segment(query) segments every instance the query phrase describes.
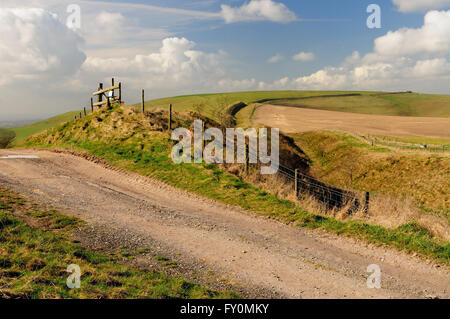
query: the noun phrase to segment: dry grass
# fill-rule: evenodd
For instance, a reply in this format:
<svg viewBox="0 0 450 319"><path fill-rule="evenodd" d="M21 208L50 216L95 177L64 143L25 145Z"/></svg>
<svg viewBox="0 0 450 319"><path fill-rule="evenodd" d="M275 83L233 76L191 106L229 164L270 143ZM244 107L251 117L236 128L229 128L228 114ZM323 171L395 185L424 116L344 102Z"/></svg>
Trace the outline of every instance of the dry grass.
<svg viewBox="0 0 450 319"><path fill-rule="evenodd" d="M414 223L430 231L436 237L446 241L450 241L450 226L448 221L444 217L437 214L425 213L415 207L411 200L397 198L387 195L378 194L371 197L369 212L365 212L362 206L355 212L349 214L352 203L348 203L341 208L329 209L326 204L317 201L314 197L307 194L302 194L298 199L294 190L293 183L281 175L260 175L254 170L248 175L244 174L242 167L236 165L228 167L229 171L261 189L278 197L294 202L298 206L312 213L327 217L332 217L340 221L352 220L370 223L370 224L382 226L389 229L395 229L405 224ZM363 203L363 195L358 199Z"/></svg>
<svg viewBox="0 0 450 319"><path fill-rule="evenodd" d="M450 118L415 117L361 114L298 108L285 106L269 105L265 105L260 107L255 111L254 118L255 123L264 125L270 127L277 127L282 131L288 133L297 133L316 130L338 130L362 134L398 136L409 136L439 138L450 139L450 133L448 129L450 125Z"/></svg>

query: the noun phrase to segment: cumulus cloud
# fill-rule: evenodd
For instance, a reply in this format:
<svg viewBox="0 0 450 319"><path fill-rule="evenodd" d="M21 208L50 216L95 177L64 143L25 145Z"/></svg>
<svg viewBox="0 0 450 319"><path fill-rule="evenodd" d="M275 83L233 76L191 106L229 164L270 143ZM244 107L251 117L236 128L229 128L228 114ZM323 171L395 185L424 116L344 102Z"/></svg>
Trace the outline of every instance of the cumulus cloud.
<svg viewBox="0 0 450 319"><path fill-rule="evenodd" d="M405 28L389 32L385 35L375 39L373 52L361 57L359 53L355 52L338 67L328 67L309 75L300 77L293 80L297 88L324 89L382 89L389 90L413 88L418 90L428 88L442 87L442 83L448 83L450 79L450 65L445 56L450 54L450 11L430 11L425 15L423 27L417 29Z"/></svg>
<svg viewBox="0 0 450 319"><path fill-rule="evenodd" d="M75 73L85 60L86 56L79 48L82 40L78 35L59 21L56 15L42 9L32 8L20 8L14 9L0 8L0 32L2 36L0 43L0 85L10 84L16 81L47 79L54 79Z"/></svg>
<svg viewBox="0 0 450 319"><path fill-rule="evenodd" d="M300 52L292 57L294 61L309 62L315 60L315 56L314 53L310 52Z"/></svg>
<svg viewBox="0 0 450 319"><path fill-rule="evenodd" d="M414 11L422 12L433 9L438 9L445 8L450 6L450 0L393 0L393 2L397 7L399 11L404 12L416 12Z"/></svg>
<svg viewBox="0 0 450 319"><path fill-rule="evenodd" d="M297 20L295 13L290 10L282 3L276 2L272 0L252 0L249 2L244 4L240 7L231 7L227 5L221 5L221 14L226 23L257 21L269 21L281 23L288 23Z"/></svg>
<svg viewBox="0 0 450 319"><path fill-rule="evenodd" d="M116 74L130 85L138 87L139 85L154 89L158 88L161 89L174 91L188 88L197 89L210 86L212 82L217 82L224 74L222 67L222 61L226 54L224 52L210 53L206 53L202 51L193 50L196 44L188 39L175 37L163 39L161 47L158 52L154 52L144 55L140 54L129 58L109 58L89 57L83 66L83 71L87 73L94 73L100 75Z"/></svg>
<svg viewBox="0 0 450 319"><path fill-rule="evenodd" d="M404 90L408 89L434 91L450 86L450 63L446 57L450 52L450 11L431 11L426 14L423 26L416 29L404 28L390 32L374 40L374 51L362 57L357 51L348 57L338 66L329 66L308 75L302 76L284 81L284 88L307 89L352 89L375 90ZM263 87L273 87L276 83L268 84L264 83Z"/></svg>
<svg viewBox="0 0 450 319"><path fill-rule="evenodd" d="M437 59L432 59L417 61L412 70L413 76L421 77L421 78L425 77L442 76L450 73L450 63L444 58L435 58Z"/></svg>
<svg viewBox="0 0 450 319"><path fill-rule="evenodd" d="M275 54L277 55L273 56L270 58L268 60L269 63L277 63L283 60L284 58L284 56L280 54Z"/></svg>
<svg viewBox="0 0 450 319"><path fill-rule="evenodd" d="M424 25L417 29L403 28L393 32L391 31L385 35L375 40L375 53L382 55L393 55L397 56L404 55L410 55L424 53L450 53L450 10L448 11L431 11L426 14L424 20Z"/></svg>

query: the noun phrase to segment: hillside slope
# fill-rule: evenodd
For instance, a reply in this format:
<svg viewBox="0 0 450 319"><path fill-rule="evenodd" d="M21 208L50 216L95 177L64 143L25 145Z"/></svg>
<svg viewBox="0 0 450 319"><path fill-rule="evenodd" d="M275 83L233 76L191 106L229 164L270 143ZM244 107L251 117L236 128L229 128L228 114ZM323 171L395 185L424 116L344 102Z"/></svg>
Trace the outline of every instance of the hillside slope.
<svg viewBox="0 0 450 319"><path fill-rule="evenodd" d="M275 99L294 99L319 96L358 94L362 95L371 94L367 92L331 91L252 91L248 92L234 92L228 93L206 94L188 95L165 98L147 101L145 103L146 110L167 109L171 103L175 111L195 111L216 120L220 120L221 112L230 105L237 102L243 102L247 104L255 103L261 101L269 101ZM139 109L141 107L140 103L133 106Z"/></svg>
<svg viewBox="0 0 450 319"><path fill-rule="evenodd" d="M294 98L273 100L269 103L276 105L288 106L306 108L354 113L399 116L428 117L450 117L450 95L439 95L408 93L396 93L392 94L384 93L370 93L366 94L357 94L352 96L330 97L317 97L296 99Z"/></svg>
<svg viewBox="0 0 450 319"><path fill-rule="evenodd" d="M450 158L446 155L441 153L417 152L401 152L381 146L373 146L347 133L327 131L315 131L291 135L299 146L310 156L313 164L311 170L312 174L327 182L341 187L369 191L375 194L386 194L394 197L412 200L415 205L425 211L431 211L445 215L450 220Z"/></svg>

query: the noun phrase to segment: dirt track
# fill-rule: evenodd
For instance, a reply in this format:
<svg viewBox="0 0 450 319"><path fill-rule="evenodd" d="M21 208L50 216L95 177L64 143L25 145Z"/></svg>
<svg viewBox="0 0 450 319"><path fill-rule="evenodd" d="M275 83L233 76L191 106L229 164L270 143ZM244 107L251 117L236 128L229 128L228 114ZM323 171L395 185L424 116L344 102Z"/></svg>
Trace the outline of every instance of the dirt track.
<svg viewBox="0 0 450 319"><path fill-rule="evenodd" d="M0 150L0 156L17 154L38 155L40 159L0 159L0 184L40 201L48 203L66 213L80 217L92 224L100 225L115 232L114 236L126 237L130 240L147 240L155 243L181 264L190 265L185 272L211 270L229 279L234 286L246 288L253 295L293 298L366 298L417 297L438 296L442 298L450 298L450 270L446 267L438 267L418 258L385 248L373 246L317 231L311 231L281 224L237 209L194 196L152 180L133 174L107 168L76 156L45 151L19 150ZM382 270L382 289L368 289L366 285L366 267L371 264L378 264Z"/></svg>
<svg viewBox="0 0 450 319"><path fill-rule="evenodd" d="M414 117L389 116L360 114L330 111L272 105L263 105L256 110L253 119L255 123L262 124L266 126L277 128L286 133L293 133L317 130L339 130L367 134L394 136L410 136L444 138L450 138L450 118Z"/></svg>

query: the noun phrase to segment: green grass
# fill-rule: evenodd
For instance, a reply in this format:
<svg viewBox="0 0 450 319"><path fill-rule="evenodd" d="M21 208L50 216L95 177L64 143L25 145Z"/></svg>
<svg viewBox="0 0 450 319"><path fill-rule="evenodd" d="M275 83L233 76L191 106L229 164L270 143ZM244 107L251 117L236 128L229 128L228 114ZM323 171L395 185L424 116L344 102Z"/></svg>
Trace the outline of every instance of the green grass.
<svg viewBox="0 0 450 319"><path fill-rule="evenodd" d="M174 164L170 158L170 151L173 145L167 132L151 131L149 124L134 125L132 135L124 128L125 133L110 129L120 120L124 123L148 123L141 120L142 114L130 115L125 116L122 111L116 109L97 115L96 126L91 125L92 117L69 123L28 141L29 146L69 148L83 151L103 159L121 168L161 180L169 184L224 203L239 206L243 208L275 219L309 228L320 228L335 233L364 239L370 242L389 245L408 251L412 251L445 263L450 263L450 243L441 241L435 238L428 232L414 224L406 225L392 230L355 221L342 221L309 213L292 202L277 197L264 191L213 165L201 164Z"/></svg>
<svg viewBox="0 0 450 319"><path fill-rule="evenodd" d="M402 116L429 117L450 117L450 95L438 95L410 93L392 94L366 93L360 96L329 97L293 99L281 99L270 102L279 105L344 112L381 115Z"/></svg>
<svg viewBox="0 0 450 319"><path fill-rule="evenodd" d="M21 127L11 128L11 130L15 132L16 136L15 140L12 142L16 145L20 144L24 141L30 136L45 130L56 126L64 122L72 120L74 116L79 115L79 111L71 111L73 112L68 112L48 119Z"/></svg>
<svg viewBox="0 0 450 319"><path fill-rule="evenodd" d="M113 254L102 254L84 248L76 241L70 239L70 231L85 224L80 220L60 214L54 211L40 211L31 206L22 198L7 190L0 187L0 298L74 298L78 299L121 298L237 298L234 293L226 292L220 293L190 282L182 278L172 278L158 272L139 269L127 266L118 260L120 256ZM81 272L81 289L67 289L66 280L69 275L66 271L69 264L76 264L80 266ZM32 227L27 223L30 219L39 226ZM144 253L148 252L141 249L138 253ZM167 267L174 267L171 262Z"/></svg>
<svg viewBox="0 0 450 319"><path fill-rule="evenodd" d="M368 94L364 92L327 91L253 91L249 92L238 92L226 93L190 95L171 97L153 100L144 102L146 110L164 109L168 109L170 103L175 111L197 111L204 115L217 120L221 111L232 104L238 102L243 102L247 104L254 103L262 100L303 98L308 97L326 95L337 95L355 93ZM137 104L132 107L140 108L141 104Z"/></svg>

